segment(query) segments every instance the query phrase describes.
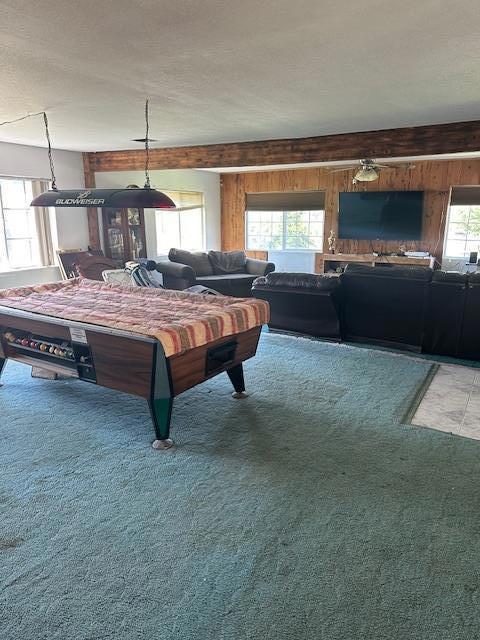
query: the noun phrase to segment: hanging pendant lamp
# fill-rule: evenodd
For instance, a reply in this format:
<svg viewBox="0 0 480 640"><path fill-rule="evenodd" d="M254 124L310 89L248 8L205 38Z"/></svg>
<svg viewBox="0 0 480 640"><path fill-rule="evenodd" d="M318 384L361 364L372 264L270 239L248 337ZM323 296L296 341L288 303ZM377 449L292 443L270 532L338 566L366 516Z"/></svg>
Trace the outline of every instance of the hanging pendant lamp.
<svg viewBox="0 0 480 640"><path fill-rule="evenodd" d="M143 188L137 187L110 189L93 188L89 189L61 190L57 189L47 115L43 112L46 134L51 174L51 189L34 198L30 206L53 207L90 207L113 208L150 208L173 209L177 206L170 198L163 193L151 187L150 183L149 168L149 102L147 98L145 105L146 134L145 139L145 183Z"/></svg>
<svg viewBox="0 0 480 640"><path fill-rule="evenodd" d="M138 188L104 189L99 188L78 190L49 190L39 195L31 202L31 206L54 207L90 207L113 208L157 208L168 209L176 207L175 203L165 194L150 187Z"/></svg>

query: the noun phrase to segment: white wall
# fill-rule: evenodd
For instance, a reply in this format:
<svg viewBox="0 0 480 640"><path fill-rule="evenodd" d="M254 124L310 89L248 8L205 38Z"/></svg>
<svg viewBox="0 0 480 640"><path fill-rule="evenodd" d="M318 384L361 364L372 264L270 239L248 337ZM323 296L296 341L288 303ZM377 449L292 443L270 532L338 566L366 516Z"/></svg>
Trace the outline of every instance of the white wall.
<svg viewBox="0 0 480 640"><path fill-rule="evenodd" d="M28 269L19 269L9 272L0 272L0 289L14 287L19 287L58 281L62 279L59 268L56 266L51 266L49 267L44 267Z"/></svg>
<svg viewBox="0 0 480 640"><path fill-rule="evenodd" d="M219 250L221 246L220 223L220 177L218 173L192 169L193 170L156 170L150 171L151 185L159 190L174 190L199 191L204 193L205 213L205 236L207 250ZM96 186L100 188L106 188L125 187L130 184L144 185L145 180L144 173L140 171L122 171L118 172L101 172L95 174ZM162 258L157 255L154 209L145 209L145 216L147 257L151 259Z"/></svg>
<svg viewBox="0 0 480 640"><path fill-rule="evenodd" d="M0 142L0 176L44 179L49 180L50 174L48 157L46 148L26 146ZM57 208L55 212L55 217L53 226L54 240L54 245L61 249L86 249L88 245L88 226L86 208ZM82 153L58 150L54 150L53 155L58 188L65 189L84 188L84 181ZM0 288L33 284L61 279L60 273L57 267L43 267L45 268L25 269L0 274Z"/></svg>

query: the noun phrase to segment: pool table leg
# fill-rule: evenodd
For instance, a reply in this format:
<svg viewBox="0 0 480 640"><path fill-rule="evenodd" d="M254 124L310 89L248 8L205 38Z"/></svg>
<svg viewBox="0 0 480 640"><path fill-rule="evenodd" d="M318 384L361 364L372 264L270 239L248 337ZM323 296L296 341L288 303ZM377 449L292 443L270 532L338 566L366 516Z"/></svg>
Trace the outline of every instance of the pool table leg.
<svg viewBox="0 0 480 640"><path fill-rule="evenodd" d="M227 374L229 377L235 390L232 394L232 397L236 399L242 399L247 397L247 394L245 392L245 387L243 371L243 367L241 363L227 370Z"/></svg>
<svg viewBox="0 0 480 640"><path fill-rule="evenodd" d="M7 359L5 358L0 358L0 387L4 386L1 380L2 374L3 369L7 363Z"/></svg>
<svg viewBox="0 0 480 640"><path fill-rule="evenodd" d="M173 402L172 386L170 376L169 366L165 357L162 346L159 342L156 347L154 362L154 369L151 393L148 402L155 432L156 439L152 443L153 449L162 450L170 449L174 445L173 440L169 439L171 417Z"/></svg>
<svg viewBox="0 0 480 640"><path fill-rule="evenodd" d="M173 440L169 439L170 431L171 414L173 403L173 398L169 397L167 398L153 398L149 400L149 406L155 431L156 439L152 444L153 448L160 450L170 449L173 445Z"/></svg>

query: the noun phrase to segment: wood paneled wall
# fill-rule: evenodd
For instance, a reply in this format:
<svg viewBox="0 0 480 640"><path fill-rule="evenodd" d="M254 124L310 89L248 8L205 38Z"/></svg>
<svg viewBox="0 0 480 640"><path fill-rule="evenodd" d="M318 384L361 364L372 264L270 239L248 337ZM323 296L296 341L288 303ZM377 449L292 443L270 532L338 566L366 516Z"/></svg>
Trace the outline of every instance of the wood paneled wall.
<svg viewBox="0 0 480 640"><path fill-rule="evenodd" d="M245 207L246 193L309 190L325 190L325 217L324 252L328 252L327 237L331 229L338 234L338 193L344 191L425 190L424 213L422 239L418 242L337 240L337 252L346 253L396 252L402 243L409 249L427 251L441 260L447 211L452 187L463 185L480 185L480 158L460 160L417 161L414 169L402 168L382 171L379 180L354 186L352 180L354 172L331 173L328 167L271 171L221 174L221 199L222 205L221 220L222 250L245 249Z"/></svg>

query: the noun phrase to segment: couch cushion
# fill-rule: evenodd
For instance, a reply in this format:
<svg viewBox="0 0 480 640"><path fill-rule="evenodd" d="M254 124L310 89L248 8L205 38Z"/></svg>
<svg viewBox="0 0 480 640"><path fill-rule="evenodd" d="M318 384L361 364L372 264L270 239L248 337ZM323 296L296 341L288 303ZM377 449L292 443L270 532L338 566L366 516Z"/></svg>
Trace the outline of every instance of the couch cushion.
<svg viewBox="0 0 480 640"><path fill-rule="evenodd" d="M225 295L239 297L250 297L252 284L257 276L243 273L241 274L230 274L207 276L201 277L196 280L197 283L215 290Z"/></svg>
<svg viewBox="0 0 480 640"><path fill-rule="evenodd" d="M214 251L209 251L208 255L213 269L213 273L220 275L225 274L245 273L246 269L246 255L244 251L232 251L228 252Z"/></svg>
<svg viewBox="0 0 480 640"><path fill-rule="evenodd" d="M467 274L454 271L442 271L438 270L433 272L432 282L437 283L462 284L466 284L467 280Z"/></svg>
<svg viewBox="0 0 480 640"><path fill-rule="evenodd" d="M468 280L469 284L478 286L480 283L480 272L476 272L468 274Z"/></svg>
<svg viewBox="0 0 480 640"><path fill-rule="evenodd" d="M206 276L213 275L214 271L208 255L206 252L191 252L184 250L173 248L171 248L168 255L170 261L187 265L191 267L197 276Z"/></svg>
<svg viewBox="0 0 480 640"><path fill-rule="evenodd" d="M259 277L254 275L243 273L236 273L234 274L221 274L207 276L203 276L199 278L197 278L197 282L202 284L207 282L211 284L205 285L206 286L213 286L212 283L219 281L242 281L254 283L252 282Z"/></svg>
<svg viewBox="0 0 480 640"><path fill-rule="evenodd" d="M338 276L321 275L317 275L309 273L300 273L272 272L263 277L255 279L254 287L271 288L279 287L284 288L330 291L338 288L340 284L340 280Z"/></svg>
<svg viewBox="0 0 480 640"><path fill-rule="evenodd" d="M430 282L432 278L433 270L427 267L412 265L386 265L374 266L358 263L352 263L347 265L342 277L357 276L357 275L387 278L396 278L425 281Z"/></svg>

